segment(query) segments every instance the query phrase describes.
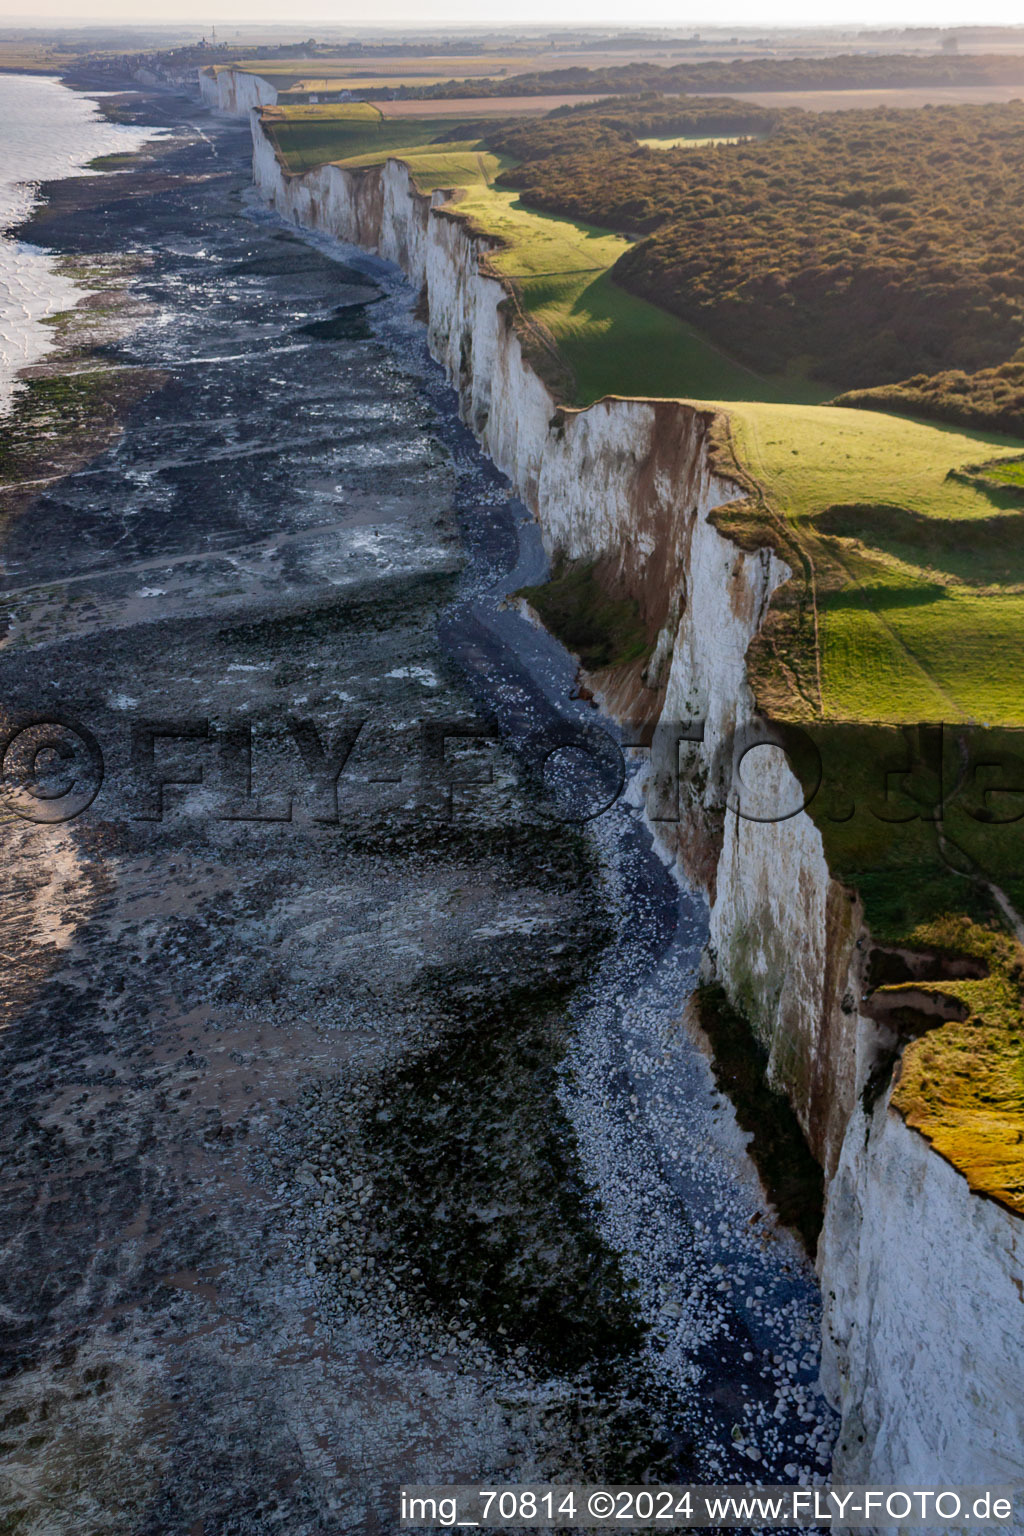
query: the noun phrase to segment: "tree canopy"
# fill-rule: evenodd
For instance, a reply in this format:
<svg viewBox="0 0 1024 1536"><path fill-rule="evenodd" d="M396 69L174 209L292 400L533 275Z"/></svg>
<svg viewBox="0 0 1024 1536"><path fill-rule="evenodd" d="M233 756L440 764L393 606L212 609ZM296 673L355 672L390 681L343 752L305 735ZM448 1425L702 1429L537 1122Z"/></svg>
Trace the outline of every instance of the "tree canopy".
<svg viewBox="0 0 1024 1536"><path fill-rule="evenodd" d="M740 124L741 104L734 104L733 132L764 132L752 141L667 149L640 145L642 135L672 132L673 112L697 124L698 105L648 99L635 107L613 103L496 130L492 143L520 160L498 180L520 190L524 204L640 237L613 268L614 281L699 326L734 355L761 371L778 372L795 365L844 389L892 383L916 373L987 370L1009 360L1024 341L1024 269L1019 232L1024 210L1024 103L820 113L778 112ZM707 107L724 129L730 120L727 102Z"/></svg>

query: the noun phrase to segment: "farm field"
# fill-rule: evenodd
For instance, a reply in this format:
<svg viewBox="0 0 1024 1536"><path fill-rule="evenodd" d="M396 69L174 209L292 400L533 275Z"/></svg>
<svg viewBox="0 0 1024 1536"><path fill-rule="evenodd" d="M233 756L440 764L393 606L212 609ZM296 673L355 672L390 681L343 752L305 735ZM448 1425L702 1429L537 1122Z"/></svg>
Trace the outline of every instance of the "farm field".
<svg viewBox="0 0 1024 1536"><path fill-rule="evenodd" d="M305 76L294 79L289 78L288 83L270 77L270 81L284 97L293 92L336 92L340 90L355 91L376 91L382 88L399 88L405 86L433 85L441 83L448 77L431 74L420 75L408 74L398 76L384 75L373 75L363 72L356 75Z"/></svg>
<svg viewBox="0 0 1024 1536"><path fill-rule="evenodd" d="M228 65L214 65L215 69L229 68L263 78L281 94L324 94L341 90L372 92L441 85L454 79L462 81L515 75L533 69L538 61L533 57L489 56L414 58L399 55L392 59L328 58L276 60L244 60ZM450 107L477 116L501 116L545 113L558 106L598 100L601 94L585 94L544 92L531 97L489 95L479 98L454 98ZM430 118L447 109L436 100L388 102L394 115Z"/></svg>
<svg viewBox="0 0 1024 1536"><path fill-rule="evenodd" d="M0 73L59 73L68 67L69 57L68 52L58 52L45 43L27 43L5 42L0 45Z"/></svg>
<svg viewBox="0 0 1024 1536"><path fill-rule="evenodd" d="M820 90L734 91L742 100L770 108L801 108L808 111L824 112L887 107L896 109L915 108L932 105L1003 103L1024 98L1024 85L995 83L978 85L947 85ZM694 94L700 94L701 87L693 86Z"/></svg>
<svg viewBox="0 0 1024 1536"><path fill-rule="evenodd" d="M503 117L545 114L559 107L591 103L601 99L598 95L561 93L541 96L501 96L455 98L444 102L437 100L394 100L386 103L389 115L406 118L429 118L436 115L440 104L450 111L455 107L464 112L465 116L477 118L486 116Z"/></svg>

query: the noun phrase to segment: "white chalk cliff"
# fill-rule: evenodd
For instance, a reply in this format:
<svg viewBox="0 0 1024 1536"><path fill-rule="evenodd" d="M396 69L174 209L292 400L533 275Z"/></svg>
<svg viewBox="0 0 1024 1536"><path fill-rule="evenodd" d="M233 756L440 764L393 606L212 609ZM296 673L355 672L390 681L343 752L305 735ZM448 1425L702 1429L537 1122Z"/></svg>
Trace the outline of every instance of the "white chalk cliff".
<svg viewBox="0 0 1024 1536"><path fill-rule="evenodd" d="M608 696L610 708L659 708L663 720L706 719L690 814L678 827L659 822L659 835L707 887L711 901L711 963L729 994L741 1004L770 1053L772 1078L788 1095L826 1174L828 1198L818 1264L825 1303L824 1383L844 1418L834 1472L837 1481L1024 1483L1024 1395L1018 1342L1024 1317L1024 1222L981 1196L889 1107L886 1093L867 1114L860 1099L872 1062L878 1027L858 1010L867 939L858 902L830 876L820 833L806 813L766 825L723 812L715 767L718 745L755 714L745 661L772 594L790 573L771 550L744 551L715 529L708 514L743 493L711 466L709 414L679 401L607 398L582 411L560 407L528 360L509 294L486 264L489 241L473 233L438 193L421 195L398 160L360 173L329 165L299 176L285 172L253 112L254 178L262 195L283 217L366 248L399 265L424 296L430 347L458 392L461 415L536 516L549 549L600 560L661 629L652 662L630 701ZM800 799L796 780L770 751L751 781L778 804Z"/></svg>
<svg viewBox="0 0 1024 1536"><path fill-rule="evenodd" d="M201 98L216 110L233 116L247 117L251 109L264 105L274 105L277 101L277 91L269 82L256 75L230 68L209 66L199 71L198 79Z"/></svg>

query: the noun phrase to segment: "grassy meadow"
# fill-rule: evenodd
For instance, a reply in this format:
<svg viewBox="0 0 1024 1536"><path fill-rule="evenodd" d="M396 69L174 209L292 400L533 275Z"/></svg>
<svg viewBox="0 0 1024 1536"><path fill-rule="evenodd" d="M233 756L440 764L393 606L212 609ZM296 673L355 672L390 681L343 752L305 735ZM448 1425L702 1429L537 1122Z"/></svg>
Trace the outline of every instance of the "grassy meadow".
<svg viewBox="0 0 1024 1536"><path fill-rule="evenodd" d="M1015 473L1022 446L1011 439L892 416L824 406L748 404L728 407L735 455L791 528L809 562L818 619L820 682L817 716L832 720L981 722L1024 725L1024 693L1017 673L1020 638L1024 633L1024 516L977 478L954 478L952 473L1002 452Z"/></svg>
<svg viewBox="0 0 1024 1536"><path fill-rule="evenodd" d="M407 154L460 127L458 120L401 122L386 120L378 107L369 103L346 103L335 105L308 105L267 107L263 113L263 121L282 162L290 172L301 173L331 161L344 161L362 156L365 163L374 163L390 154L405 158Z"/></svg>

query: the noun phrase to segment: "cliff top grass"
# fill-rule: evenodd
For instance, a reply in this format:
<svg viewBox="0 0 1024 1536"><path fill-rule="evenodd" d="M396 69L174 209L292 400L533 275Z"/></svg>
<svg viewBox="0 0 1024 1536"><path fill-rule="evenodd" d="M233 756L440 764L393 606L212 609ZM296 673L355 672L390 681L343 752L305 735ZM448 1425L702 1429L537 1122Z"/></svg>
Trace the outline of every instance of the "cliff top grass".
<svg viewBox="0 0 1024 1536"><path fill-rule="evenodd" d="M831 407L751 402L727 405L734 458L761 490L761 508L748 505L730 526L742 537L780 543L780 519L795 548L789 559L804 587L805 611L798 631L793 607L776 609L776 662L781 644L795 666L789 676L774 668L771 647L761 646L755 664L755 690L782 716L864 721L956 721L1024 725L1024 701L1017 661L1024 618L1024 513L991 477L1016 474L1024 445L1014 439L887 415ZM984 460L995 461L985 477L964 472Z"/></svg>
<svg viewBox="0 0 1024 1536"><path fill-rule="evenodd" d="M980 959L989 971L984 978L919 984L965 1004L967 1019L943 1024L906 1045L891 1100L908 1124L925 1136L937 1151L963 1173L971 1187L1024 1216L1024 1019L1022 1015L1022 950L1006 936L961 917L948 917L919 929L912 937L921 946Z"/></svg>
<svg viewBox="0 0 1024 1536"><path fill-rule="evenodd" d="M375 104L354 102L335 104L306 104L264 107L261 118L284 167L297 175L327 163L339 163L354 166L375 164L390 156L403 159L428 145L464 130L461 119L389 120Z"/></svg>
<svg viewBox="0 0 1024 1536"><path fill-rule="evenodd" d="M409 148L401 156L420 192L431 192L439 188L485 188L489 186L500 163L499 157L480 148L478 139L467 139L438 144L427 143L418 148ZM379 162L379 156L370 153L350 157L340 163L349 169L358 169Z"/></svg>

